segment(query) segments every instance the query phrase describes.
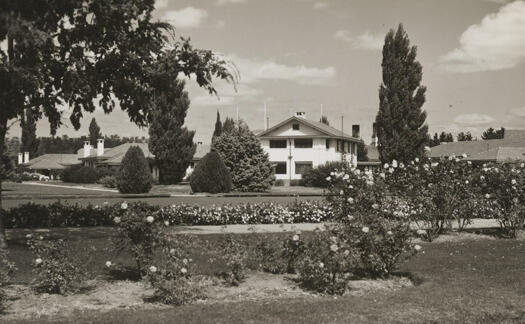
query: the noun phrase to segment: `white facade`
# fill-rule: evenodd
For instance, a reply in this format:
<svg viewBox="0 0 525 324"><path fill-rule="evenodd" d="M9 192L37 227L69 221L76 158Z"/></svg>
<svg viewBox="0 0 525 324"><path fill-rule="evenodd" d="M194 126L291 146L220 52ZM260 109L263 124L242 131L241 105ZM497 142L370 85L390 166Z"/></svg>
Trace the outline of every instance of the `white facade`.
<svg viewBox="0 0 525 324"><path fill-rule="evenodd" d="M329 162L346 160L347 162L356 163L357 144L360 140L356 138L343 134L335 129L319 123L307 120L302 117L292 117L284 122L273 127L266 131L262 132L259 136L263 149L268 153L270 161L275 165L275 175L276 179L287 180L297 180L301 179L301 175L305 170L319 166ZM342 135L336 135L337 131Z"/></svg>

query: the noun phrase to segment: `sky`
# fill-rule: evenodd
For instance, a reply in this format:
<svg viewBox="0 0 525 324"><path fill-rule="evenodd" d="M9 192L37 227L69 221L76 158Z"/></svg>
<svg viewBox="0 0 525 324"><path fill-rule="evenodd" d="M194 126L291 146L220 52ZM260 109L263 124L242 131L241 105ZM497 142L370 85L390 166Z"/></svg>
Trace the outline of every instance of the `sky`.
<svg viewBox="0 0 525 324"><path fill-rule="evenodd" d="M240 81L236 88L222 81L215 82L219 97L211 96L191 79L186 81L191 103L185 126L196 131L195 140L210 143L218 109L223 120L227 116L244 119L253 130L264 128L264 108L265 102L271 127L298 111L305 111L308 119L319 120L322 108L331 125L339 129L343 121L344 132L350 132L352 124L361 124L361 134L366 143L370 142L372 127L379 106L378 91L381 80L382 45L387 31L402 22L412 44L417 46L417 58L423 67L423 83L427 88L427 97L423 108L426 112L430 133L469 131L477 137L488 127L525 128L525 1L484 0L195 0L156 0L155 18L173 23L179 36L190 37L194 46L212 50L234 63L240 74ZM70 126L67 110L64 114L64 124L56 135L85 136L91 117L95 117L104 134L118 134L122 136L147 136L147 129L140 129L128 121L127 114L117 110L106 116L101 111L86 115L81 129L77 132ZM49 136L49 127L45 121L40 121L37 132L39 136ZM20 129L14 126L9 135L19 136Z"/></svg>

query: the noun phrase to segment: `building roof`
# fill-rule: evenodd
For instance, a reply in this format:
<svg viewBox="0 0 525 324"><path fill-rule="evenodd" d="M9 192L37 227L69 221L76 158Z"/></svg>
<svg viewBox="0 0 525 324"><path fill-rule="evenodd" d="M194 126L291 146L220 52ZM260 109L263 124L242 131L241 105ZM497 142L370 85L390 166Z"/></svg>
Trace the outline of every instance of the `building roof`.
<svg viewBox="0 0 525 324"><path fill-rule="evenodd" d="M437 146L431 148L430 157L434 158L447 157L453 155L460 155L465 154L469 157L481 154L481 153L491 151L501 147L514 148L525 147L525 130L505 130L505 134L503 139L484 140L443 143Z"/></svg>
<svg viewBox="0 0 525 324"><path fill-rule="evenodd" d="M352 136L337 129L333 127L320 122L316 121L309 120L303 117L291 116L291 117L256 135L259 137L264 137L268 134L282 126L293 121L298 121L296 122L302 123L319 131L330 137L338 138L342 138L354 141L361 141L361 139Z"/></svg>
<svg viewBox="0 0 525 324"><path fill-rule="evenodd" d="M484 152L472 155L466 159L475 162L473 161L486 162L502 162L521 161L525 161L525 147L497 147Z"/></svg>
<svg viewBox="0 0 525 324"><path fill-rule="evenodd" d="M103 155L98 158L103 160L99 162L103 164L114 165L120 165L124 156L127 152L132 146L138 146L143 151L144 155L148 159L154 159L155 156L149 151L148 143L125 143L118 146L105 150ZM91 154L89 157L93 157Z"/></svg>
<svg viewBox="0 0 525 324"><path fill-rule="evenodd" d="M30 160L23 165L33 170L60 170L64 169L69 166L74 165L81 164L77 154L45 154Z"/></svg>

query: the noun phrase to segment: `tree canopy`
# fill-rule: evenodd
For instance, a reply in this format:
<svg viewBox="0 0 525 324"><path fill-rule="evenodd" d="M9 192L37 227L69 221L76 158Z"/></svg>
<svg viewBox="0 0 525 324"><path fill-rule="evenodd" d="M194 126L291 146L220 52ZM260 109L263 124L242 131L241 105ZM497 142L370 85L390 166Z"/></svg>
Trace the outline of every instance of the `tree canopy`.
<svg viewBox="0 0 525 324"><path fill-rule="evenodd" d="M97 123L95 118L92 118L92 119L89 126L89 140L91 145L95 145L97 144L97 140L102 137L101 129L100 128Z"/></svg>
<svg viewBox="0 0 525 324"><path fill-rule="evenodd" d="M491 127L486 130L485 130L481 136L481 138L484 140L495 139L503 139L504 137L505 129L506 128L502 127L499 129L494 129Z"/></svg>

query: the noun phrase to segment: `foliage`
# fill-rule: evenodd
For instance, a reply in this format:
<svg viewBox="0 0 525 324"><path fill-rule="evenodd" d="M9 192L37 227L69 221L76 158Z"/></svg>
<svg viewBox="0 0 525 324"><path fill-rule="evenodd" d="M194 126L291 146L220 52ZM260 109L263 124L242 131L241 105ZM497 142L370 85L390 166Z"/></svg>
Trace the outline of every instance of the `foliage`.
<svg viewBox="0 0 525 324"><path fill-rule="evenodd" d="M98 170L94 168L86 166L76 165L75 166L71 166L65 169L62 173L62 181L66 182L75 183L96 183L99 178L100 178Z"/></svg>
<svg viewBox="0 0 525 324"><path fill-rule="evenodd" d="M233 189L240 191L266 191L270 189L275 179L270 161L267 154L263 149L258 138L252 133L243 122L237 128L227 132L223 126L223 132L212 144L212 150L214 150L220 155L231 174Z"/></svg>
<svg viewBox="0 0 525 324"><path fill-rule="evenodd" d="M369 161L368 154L368 149L367 149L365 144L364 141L359 141L357 145L357 161Z"/></svg>
<svg viewBox="0 0 525 324"><path fill-rule="evenodd" d="M327 162L326 164L320 165L305 172L302 176L301 185L305 186L327 188L330 183L327 179L330 175L330 173L336 170L340 170L344 169L349 168L348 163L344 162L336 161L338 162Z"/></svg>
<svg viewBox="0 0 525 324"><path fill-rule="evenodd" d="M5 309L5 304L7 300L7 296L3 288L10 283L11 276L16 269L14 263L10 262L8 256L8 251L4 249L0 249L0 315Z"/></svg>
<svg viewBox="0 0 525 324"><path fill-rule="evenodd" d="M214 130L212 137L212 142L214 141L216 137L220 136L222 133L222 123L220 119L220 115L218 109L217 112L217 117Z"/></svg>
<svg viewBox="0 0 525 324"><path fill-rule="evenodd" d="M37 152L39 144L39 141L36 135L36 126L37 128L35 117L31 110L27 110L24 117L20 121L20 126L22 131L21 134L21 141L20 152L29 152L30 158L34 158L37 156Z"/></svg>
<svg viewBox="0 0 525 324"><path fill-rule="evenodd" d="M86 261L85 256L77 251L73 254L71 250L67 248L69 244L64 240L60 239L52 241L46 240L41 236L37 239L29 233L27 243L35 258L33 262L33 270L35 277L31 283L34 290L40 293L59 294L65 294L76 291L87 276L85 268Z"/></svg>
<svg viewBox="0 0 525 324"><path fill-rule="evenodd" d="M97 183L102 185L107 188L117 188L118 184L118 180L117 176L112 175L108 175L102 177L97 180Z"/></svg>
<svg viewBox="0 0 525 324"><path fill-rule="evenodd" d="M118 188L121 193L146 193L150 191L152 186L152 175L147 161L141 148L137 146L131 146L123 157L118 177Z"/></svg>
<svg viewBox="0 0 525 324"><path fill-rule="evenodd" d="M255 256L257 267L258 269L275 274L280 273L296 273L297 264L305 252L305 245L300 232L296 232L294 235L281 242L279 241L273 240L258 234L254 234L256 238L253 240L258 242L255 248Z"/></svg>
<svg viewBox="0 0 525 324"><path fill-rule="evenodd" d="M425 123L427 113L422 110L425 99L426 87L421 85L422 75L422 66L416 59L417 48L410 45L410 40L401 23L396 32L390 30L386 35L383 49L382 72L383 79L379 91L379 109L376 120L378 140L380 144L378 148L381 161L386 162L394 160L407 161L424 155L424 146L428 141L428 127Z"/></svg>
<svg viewBox="0 0 525 324"><path fill-rule="evenodd" d="M150 138L149 145L150 150L155 156L155 160L159 170L159 182L162 184L174 184L179 182L183 179L195 153L196 145L192 142L195 132L183 127L187 112L189 108L190 104L188 93L184 91L185 83L176 79L177 75L171 76L159 67L155 74L156 78L155 87L157 95L155 97L156 106L153 111L149 131Z"/></svg>
<svg viewBox="0 0 525 324"><path fill-rule="evenodd" d="M228 192L231 190L232 184L230 172L224 163L220 155L216 151L211 151L204 156L197 164L190 177L190 185L193 192L204 192L215 193Z"/></svg>
<svg viewBox="0 0 525 324"><path fill-rule="evenodd" d="M222 125L221 134L228 133L234 131L236 128L236 124L232 117L226 117L226 118Z"/></svg>
<svg viewBox="0 0 525 324"><path fill-rule="evenodd" d="M457 134L457 141L472 141L474 140L472 134L468 131L466 132L461 132Z"/></svg>
<svg viewBox="0 0 525 324"><path fill-rule="evenodd" d="M89 141L91 145L95 145L98 143L98 139L102 138L102 134L98 125L95 118L93 117L91 121L88 130L89 128Z"/></svg>
<svg viewBox="0 0 525 324"><path fill-rule="evenodd" d="M233 286L237 286L246 278L247 262L248 255L247 254L246 248L241 242L237 240L231 235L227 235L224 239L221 240L219 248L221 252L220 254L226 266L227 270L224 275L225 280L228 284Z"/></svg>
<svg viewBox="0 0 525 324"><path fill-rule="evenodd" d="M484 140L495 139L504 139L505 129L506 128L502 127L499 129L494 129L491 127L486 130L485 130L481 136L481 138Z"/></svg>

